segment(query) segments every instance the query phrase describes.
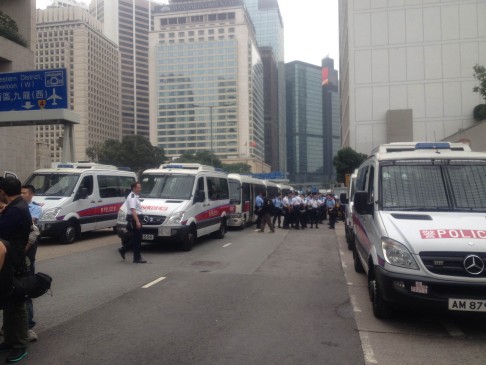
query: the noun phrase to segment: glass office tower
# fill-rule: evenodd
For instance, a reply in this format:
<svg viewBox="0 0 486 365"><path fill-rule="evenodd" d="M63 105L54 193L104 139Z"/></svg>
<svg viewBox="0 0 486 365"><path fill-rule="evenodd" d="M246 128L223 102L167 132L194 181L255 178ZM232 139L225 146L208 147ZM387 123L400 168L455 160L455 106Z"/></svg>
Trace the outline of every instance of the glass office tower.
<svg viewBox="0 0 486 365"><path fill-rule="evenodd" d="M278 138L268 138L269 143L277 144L276 148L270 149L278 151L278 156L266 156L266 161L277 161L277 166L272 166L273 170L287 171L287 163L286 158L287 154L286 143L286 131L285 82L284 43L284 27L279 5L277 0L244 0L256 30L257 43L259 47L270 47L273 51L273 56L277 65L277 70L278 74L277 78L278 86L274 91L277 95L266 95L265 103L269 100L277 100L278 104L277 115L269 117L266 120L276 120L278 129ZM271 106L267 106L267 111L274 108ZM270 79L273 76L265 76Z"/></svg>
<svg viewBox="0 0 486 365"><path fill-rule="evenodd" d="M323 171L323 158L324 154L323 145L324 134L323 125L323 113L321 77L321 67L298 61L286 64L287 127L287 160L289 176L291 183L299 184L303 187L321 186L324 178Z"/></svg>
<svg viewBox="0 0 486 365"><path fill-rule="evenodd" d="M248 163L254 172L262 170L264 153L263 100L263 67L254 36L254 31L248 20L248 15L241 1L233 0L220 7L213 1L194 3L187 1L179 1L154 9L154 32L150 36L150 53L151 143L164 148L167 157L176 157L187 152L211 151L225 163Z"/></svg>

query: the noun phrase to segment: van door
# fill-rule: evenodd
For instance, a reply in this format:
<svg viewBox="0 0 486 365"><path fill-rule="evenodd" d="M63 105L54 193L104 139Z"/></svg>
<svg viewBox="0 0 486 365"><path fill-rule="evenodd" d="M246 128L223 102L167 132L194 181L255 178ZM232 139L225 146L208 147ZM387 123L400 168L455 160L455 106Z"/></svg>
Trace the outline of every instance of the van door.
<svg viewBox="0 0 486 365"><path fill-rule="evenodd" d="M99 196L97 203L97 214L96 229L109 228L115 226L119 208L124 203L126 191L130 191L131 184L136 181L133 177L127 176L122 176L103 174L97 174L96 177Z"/></svg>
<svg viewBox="0 0 486 365"><path fill-rule="evenodd" d="M95 229L97 217L96 210L99 198L97 191L97 186L95 187L96 182L92 174L87 174L82 177L82 179L74 193L73 202L64 208L66 212L75 212L78 214L81 233Z"/></svg>

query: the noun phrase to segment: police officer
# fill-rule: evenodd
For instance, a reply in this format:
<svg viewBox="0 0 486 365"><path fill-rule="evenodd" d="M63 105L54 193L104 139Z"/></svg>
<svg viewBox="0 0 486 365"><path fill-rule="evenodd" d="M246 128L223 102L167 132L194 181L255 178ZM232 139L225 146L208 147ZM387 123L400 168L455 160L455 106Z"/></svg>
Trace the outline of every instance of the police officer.
<svg viewBox="0 0 486 365"><path fill-rule="evenodd" d="M142 214L141 203L139 197L141 190L141 185L138 181L131 185L132 190L129 194L125 202L127 209L127 228L133 231L133 237L130 245L133 250L133 263L146 263L147 261L142 259L141 254L142 229L141 214ZM125 254L129 249L130 247L122 246L118 250L122 258L125 259Z"/></svg>
<svg viewBox="0 0 486 365"><path fill-rule="evenodd" d="M282 195L280 192L273 200L274 209L273 214L273 219L272 223L275 228L275 223L277 220L278 224L278 228L281 228L281 218L283 211L283 206Z"/></svg>

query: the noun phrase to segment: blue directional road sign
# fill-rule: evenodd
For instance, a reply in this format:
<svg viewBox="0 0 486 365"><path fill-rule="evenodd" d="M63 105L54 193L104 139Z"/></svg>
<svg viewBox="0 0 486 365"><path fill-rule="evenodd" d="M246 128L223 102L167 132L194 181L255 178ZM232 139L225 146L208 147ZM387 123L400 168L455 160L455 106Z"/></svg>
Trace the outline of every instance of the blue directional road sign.
<svg viewBox="0 0 486 365"><path fill-rule="evenodd" d="M5 73L0 73L0 111L19 111L49 109L68 109L67 84L66 69L50 69L48 70L41 70L21 72Z"/></svg>

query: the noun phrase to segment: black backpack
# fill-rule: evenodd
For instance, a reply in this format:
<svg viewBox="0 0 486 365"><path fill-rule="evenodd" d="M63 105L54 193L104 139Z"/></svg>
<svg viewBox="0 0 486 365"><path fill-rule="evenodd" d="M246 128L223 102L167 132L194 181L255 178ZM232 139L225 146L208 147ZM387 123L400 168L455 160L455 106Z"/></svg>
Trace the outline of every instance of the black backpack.
<svg viewBox="0 0 486 365"><path fill-rule="evenodd" d="M51 287L52 277L47 274L40 272L33 274L27 274L20 276L14 276L13 281L13 296L19 298L36 298L41 296L45 294Z"/></svg>

